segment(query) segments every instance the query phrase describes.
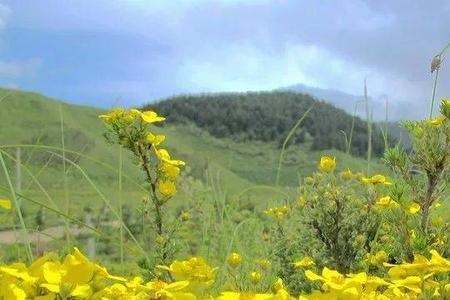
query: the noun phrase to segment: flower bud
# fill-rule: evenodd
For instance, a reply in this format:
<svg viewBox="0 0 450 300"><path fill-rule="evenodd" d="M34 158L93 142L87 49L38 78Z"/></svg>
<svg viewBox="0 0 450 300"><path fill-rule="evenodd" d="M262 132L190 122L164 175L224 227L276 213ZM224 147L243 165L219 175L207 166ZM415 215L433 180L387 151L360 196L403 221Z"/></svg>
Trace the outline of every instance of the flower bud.
<svg viewBox="0 0 450 300"><path fill-rule="evenodd" d="M254 271L250 273L249 278L250 276L250 281L254 284L255 284L259 283L262 277L262 274L261 273L257 271Z"/></svg>
<svg viewBox="0 0 450 300"><path fill-rule="evenodd" d="M235 268L242 264L243 263L243 259L241 255L235 252L234 252L230 254L227 259L228 263L231 267Z"/></svg>
<svg viewBox="0 0 450 300"><path fill-rule="evenodd" d="M450 99L448 98L443 98L441 101L440 110L442 115L446 117L448 119L450 119Z"/></svg>
<svg viewBox="0 0 450 300"><path fill-rule="evenodd" d="M341 172L340 175L342 180L347 181L351 180L353 176L353 174L350 169L348 169L346 170Z"/></svg>
<svg viewBox="0 0 450 300"><path fill-rule="evenodd" d="M336 165L336 159L334 156L324 155L326 156L322 156L320 160L319 166L321 170L327 173L330 173L335 169Z"/></svg>
<svg viewBox="0 0 450 300"><path fill-rule="evenodd" d="M304 179L304 183L307 185L313 185L314 183L314 178L313 178L309 176Z"/></svg>

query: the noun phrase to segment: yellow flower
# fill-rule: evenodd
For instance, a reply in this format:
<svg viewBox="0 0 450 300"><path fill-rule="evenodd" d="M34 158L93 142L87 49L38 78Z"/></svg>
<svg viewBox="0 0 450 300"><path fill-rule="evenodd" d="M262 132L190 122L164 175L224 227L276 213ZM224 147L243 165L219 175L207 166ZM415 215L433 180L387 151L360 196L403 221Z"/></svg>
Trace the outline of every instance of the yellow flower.
<svg viewBox="0 0 450 300"><path fill-rule="evenodd" d="M446 117L441 115L441 116L438 117L434 119L429 120L428 123L430 125L434 126L438 126L442 125L446 118Z"/></svg>
<svg viewBox="0 0 450 300"><path fill-rule="evenodd" d="M165 177L169 178L174 179L178 177L180 173L180 168L171 164L167 163L163 163L161 167L161 171L162 171Z"/></svg>
<svg viewBox="0 0 450 300"><path fill-rule="evenodd" d="M215 299L220 300L273 300L274 296L271 294L261 294L249 292L222 292L220 296Z"/></svg>
<svg viewBox="0 0 450 300"><path fill-rule="evenodd" d="M166 138L166 136L162 135L155 135L150 132L149 132L147 136L147 141L154 146L157 146L161 144Z"/></svg>
<svg viewBox="0 0 450 300"><path fill-rule="evenodd" d="M298 204L300 208L303 208L305 206L306 202L306 200L304 196L300 196L298 200Z"/></svg>
<svg viewBox="0 0 450 300"><path fill-rule="evenodd" d="M399 206L400 205L389 196L385 196L380 198L379 198L377 202L375 204L376 207L380 207L395 208Z"/></svg>
<svg viewBox="0 0 450 300"><path fill-rule="evenodd" d="M409 276L404 279L392 280L392 284L390 286L389 284L389 289L392 289L405 288L413 292L418 294L422 292L421 291L420 285L422 281L421 277L415 276Z"/></svg>
<svg viewBox="0 0 450 300"><path fill-rule="evenodd" d="M272 215L274 216L279 220L285 219L284 218L285 214L289 211L289 209L286 205L281 207L276 207L270 208L266 210L265 209L265 213L268 215Z"/></svg>
<svg viewBox="0 0 450 300"><path fill-rule="evenodd" d="M165 149L160 149L156 150L156 152L157 157L163 162L176 166L184 166L185 164L185 162L180 160L172 160L170 155L168 151Z"/></svg>
<svg viewBox="0 0 450 300"><path fill-rule="evenodd" d="M361 178L361 182L365 183L376 184L381 184L390 185L392 184L385 176L378 174L371 177L363 177Z"/></svg>
<svg viewBox="0 0 450 300"><path fill-rule="evenodd" d="M414 214L418 213L420 211L421 207L419 204L415 203L413 203L409 208L409 213Z"/></svg>
<svg viewBox="0 0 450 300"><path fill-rule="evenodd" d="M280 290L285 289L285 285L282 279L281 278L277 278L277 279L273 285L272 286L272 291L275 293L279 291Z"/></svg>
<svg viewBox="0 0 450 300"><path fill-rule="evenodd" d="M321 276L309 270L305 270L305 276L311 281L322 281L326 286L332 290L339 291L343 291L350 287L354 287L355 285L359 285L367 281L367 273L360 273L355 275L351 278L347 278L343 275L337 271L328 269L326 266L322 271L322 275Z"/></svg>
<svg viewBox="0 0 450 300"><path fill-rule="evenodd" d="M335 169L336 165L336 159L334 156L330 156L326 155L321 157L319 166L321 170L327 173L330 173Z"/></svg>
<svg viewBox="0 0 450 300"><path fill-rule="evenodd" d="M27 299L27 295L25 291L21 288L14 281L14 280L3 279L0 283L0 299L17 300L23 300Z"/></svg>
<svg viewBox="0 0 450 300"><path fill-rule="evenodd" d="M148 123L152 123L164 121L165 119L164 117L158 116L159 115L155 112L151 111L145 111L141 113L141 117L144 121L144 122Z"/></svg>
<svg viewBox="0 0 450 300"><path fill-rule="evenodd" d="M442 206L443 205L439 202L437 202L431 207L434 208L438 208Z"/></svg>
<svg viewBox="0 0 450 300"><path fill-rule="evenodd" d="M309 267L315 265L315 263L313 259L311 257L307 256L301 259L301 260L294 263L294 266L298 268L302 268Z"/></svg>
<svg viewBox="0 0 450 300"><path fill-rule="evenodd" d="M0 208L3 208L9 210L11 209L12 205L11 206L11 201L10 201L6 199L0 199Z"/></svg>
<svg viewBox="0 0 450 300"><path fill-rule="evenodd" d="M389 257L385 251L381 250L382 251L378 251L375 255L371 256L370 260L370 264L375 265L381 265L386 262L387 262Z"/></svg>
<svg viewBox="0 0 450 300"><path fill-rule="evenodd" d="M352 179L353 175L353 174L350 169L348 169L346 170L341 172L340 175L343 180L348 181Z"/></svg>
<svg viewBox="0 0 450 300"><path fill-rule="evenodd" d="M74 248L73 254L67 255L63 263L48 261L44 263L42 267L43 277L45 282L39 285L51 294L57 295L58 294L68 295L72 297L77 297L83 299L89 297L93 292L91 287L88 283L94 278L95 266L85 257L81 253L77 248Z"/></svg>
<svg viewBox="0 0 450 300"><path fill-rule="evenodd" d="M176 300L180 299L189 300L193 300L196 298L194 294L185 291L189 285L189 281L178 281L171 283L166 283L157 279L156 281L152 281L146 284L146 287L151 291L149 299L159 299Z"/></svg>
<svg viewBox="0 0 450 300"><path fill-rule="evenodd" d="M99 115L99 118L103 119L105 123L111 124L112 123L120 119L124 116L125 112L126 111L122 108L113 108L112 111L106 114Z"/></svg>
<svg viewBox="0 0 450 300"><path fill-rule="evenodd" d="M185 281L185 280L189 282L190 290L194 290L201 287L208 287L214 283L215 275L217 268L213 268L208 265L201 257L192 257L188 259L183 261L175 260L169 267L165 266L157 266L161 269L167 270L174 276L176 280L181 281Z"/></svg>
<svg viewBox="0 0 450 300"><path fill-rule="evenodd" d="M130 110L126 112L126 114L134 118L137 117L141 116L142 112L140 110L136 109L130 109Z"/></svg>
<svg viewBox="0 0 450 300"><path fill-rule="evenodd" d="M249 274L250 281L255 284L259 283L262 277L262 274L261 273L257 271L254 271Z"/></svg>
<svg viewBox="0 0 450 300"><path fill-rule="evenodd" d="M166 180L159 182L158 189L161 194L167 197L174 195L176 192L176 187L174 182L170 180Z"/></svg>
<svg viewBox="0 0 450 300"><path fill-rule="evenodd" d="M230 266L234 268L242 264L243 263L243 259L241 255L235 252L233 252L228 256L227 260Z"/></svg>
<svg viewBox="0 0 450 300"><path fill-rule="evenodd" d="M444 223L444 222L443 218L439 216L436 216L431 219L431 224L436 227L439 227L443 225Z"/></svg>
<svg viewBox="0 0 450 300"><path fill-rule="evenodd" d="M262 268L260 269L267 270L271 265L271 261L267 259L257 259L253 262L256 262L254 263Z"/></svg>

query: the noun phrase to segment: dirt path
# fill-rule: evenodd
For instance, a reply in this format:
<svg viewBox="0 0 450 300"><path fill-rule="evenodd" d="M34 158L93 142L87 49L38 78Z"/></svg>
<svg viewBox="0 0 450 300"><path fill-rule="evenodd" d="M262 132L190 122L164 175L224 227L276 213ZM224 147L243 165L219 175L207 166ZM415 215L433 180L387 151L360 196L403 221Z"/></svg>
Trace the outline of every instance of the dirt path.
<svg viewBox="0 0 450 300"><path fill-rule="evenodd" d="M50 227L40 232L30 232L28 236L29 236L29 240L33 243L46 243L51 241L55 239L63 238L65 234L65 226L59 225L61 226ZM23 241L22 235L22 231L19 229L14 231L15 230L0 231L0 244L4 244L11 245ZM91 232L88 228L80 228L72 226L70 230L72 235L77 236L83 234L87 234Z"/></svg>

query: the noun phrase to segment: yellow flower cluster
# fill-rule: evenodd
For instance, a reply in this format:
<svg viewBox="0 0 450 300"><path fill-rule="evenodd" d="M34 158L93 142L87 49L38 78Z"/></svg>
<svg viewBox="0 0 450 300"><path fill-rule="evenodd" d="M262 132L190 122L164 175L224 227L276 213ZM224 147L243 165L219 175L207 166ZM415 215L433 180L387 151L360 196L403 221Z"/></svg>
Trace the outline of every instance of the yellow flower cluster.
<svg viewBox="0 0 450 300"><path fill-rule="evenodd" d="M265 211L266 214L269 215L275 216L278 220L280 220L284 219L284 216L289 212L289 208L285 205L281 207L276 207L270 208L266 210Z"/></svg>
<svg viewBox="0 0 450 300"><path fill-rule="evenodd" d="M424 299L424 295L429 295L436 299L447 299L450 295L450 283L446 280L442 280L441 274L450 272L450 260L445 259L435 251L431 250L431 260L417 254L412 263L405 263L397 265L384 263L385 267L389 268L388 274L388 278L383 278L375 276L371 276L364 272L356 274L351 274L345 275L325 267L320 275L310 270L305 270L305 275L310 281L323 283L321 290L316 291L309 295L301 295L299 300L338 299L369 299L378 300L401 299ZM374 264L384 262L387 258L387 254L381 251L371 259Z"/></svg>
<svg viewBox="0 0 450 300"><path fill-rule="evenodd" d="M175 300L215 299L215 297L205 295L205 289L211 286L215 281L215 274L218 268L211 268L201 257L193 257L183 261L175 261L169 266L158 266L159 269L171 272L172 282L157 280L146 282L140 277L126 278L112 275L103 267L91 261L76 248L61 261L56 254L48 254L40 258L28 267L22 263L16 263L8 265L0 265L0 300L56 300L65 299L76 300L80 299L93 300L146 300L150 299ZM237 292L223 292L216 298L221 300L240 299L245 295L250 299L256 298L288 300L290 296L284 289L284 284L278 280L273 289L273 294L259 294L247 292L243 293ZM260 272L252 272L249 276L252 281L256 282L260 280L261 276Z"/></svg>
<svg viewBox="0 0 450 300"><path fill-rule="evenodd" d="M158 179L157 183L159 193L165 197L170 197L176 193L176 179L180 174L180 167L186 164L180 160L174 160L166 149L159 147L166 140L166 136L149 132L147 126L154 123L163 122L165 118L152 111L140 111L136 109L125 110L121 108L117 108L106 114L98 116L107 124L117 136L119 141L123 146L127 146L140 157L147 155L146 150L151 149L159 160L157 171Z"/></svg>
<svg viewBox="0 0 450 300"><path fill-rule="evenodd" d="M205 289L214 283L217 269L210 267L201 257L195 257L182 261L175 261L169 266L159 266L159 269L170 272L173 282L157 280L146 282L140 277L126 278L112 275L103 267L91 261L75 248L72 254L67 255L61 262L55 254L48 254L40 258L28 267L21 262L8 265L0 265L0 299L11 300L23 300L32 299L37 300L76 299L109 300L136 300L159 299L175 300L216 299L221 300L256 299L289 300L293 299L286 290L283 282L279 277L273 285L271 293L260 293L231 291L223 292L217 297L205 295ZM445 259L436 251L432 249L430 260L417 254L413 262L396 265L385 263L388 255L384 252L377 253L370 261L374 264L383 264L388 270L386 278L370 275L364 272L353 274L343 274L325 267L320 274L308 269L304 272L309 281L321 283L321 288L309 294L301 294L298 300L335 299L370 299L377 300L400 299L423 299L423 295L431 295L438 299L450 297L450 285L445 275L450 272L450 260ZM313 267L314 263L311 258L306 257L294 264L299 267ZM261 280L261 273L254 271L249 274L250 280L256 284ZM231 260L240 262L239 254L234 253L230 255Z"/></svg>

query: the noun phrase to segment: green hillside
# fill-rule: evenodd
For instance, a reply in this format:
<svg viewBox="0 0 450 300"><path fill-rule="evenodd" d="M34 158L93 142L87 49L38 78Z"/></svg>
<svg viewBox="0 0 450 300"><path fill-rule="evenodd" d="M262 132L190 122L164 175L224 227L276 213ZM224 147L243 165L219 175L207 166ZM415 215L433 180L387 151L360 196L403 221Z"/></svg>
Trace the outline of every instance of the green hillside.
<svg viewBox="0 0 450 300"><path fill-rule="evenodd" d="M364 157L367 153L368 133L367 123L359 118L354 118L343 110L323 101L318 100L307 94L277 91L271 92L232 93L178 96L147 106L156 110L168 117L168 121L176 124L193 123L219 138L229 137L238 142L256 141L269 142L274 142L280 146L293 126L309 109L313 107L302 124L302 130L295 133L289 141L293 144L303 144L308 141L311 150L322 150L337 149L345 152L347 146L346 137L351 140L351 154ZM380 127L375 127L372 134L372 152L379 157L383 154L385 143ZM395 140L389 139L388 143L393 144Z"/></svg>
<svg viewBox="0 0 450 300"><path fill-rule="evenodd" d="M104 204L98 193L75 167L67 163L67 182L64 178L61 154L63 128L65 149L76 151L67 153L67 159L77 162L99 190L113 203L118 203L118 179L119 149L115 146L108 144L103 137L104 126L97 116L104 111L93 107L72 105L34 93L0 89L0 118L0 146L15 158L17 147L21 144L22 178L22 193L29 197L47 203L50 197L59 208L63 208L67 194L72 212L80 214L86 206L99 210ZM276 198L279 194L271 194L264 190L252 189L251 187L274 184L280 150L277 142L252 140L240 142L228 137L218 138L192 124L180 124L174 123L155 130L167 135L167 147L178 157L186 161L188 166L185 178L198 181L200 186L206 190L211 188L220 189L227 198L239 194L249 188L251 192L245 194L259 204L263 195L265 200ZM366 163L363 159L351 157L337 150L311 151L313 140L305 140L303 143L292 145L287 149L281 174L280 184L294 193L301 177L311 173L316 167L316 163L322 153L330 153L337 156L340 168L348 167L354 170L362 170L366 168ZM124 162L124 173L129 177L124 182L124 201L131 206L136 207L140 204L144 193L139 187L143 182L141 174L130 158L125 155ZM15 164L9 157L4 156L13 182L15 182ZM182 203L183 196L190 191L182 190L173 201ZM5 176L2 169L0 180L1 187L6 187ZM377 161L372 162L374 172L383 168ZM28 172L32 173L37 179L42 188L32 179ZM61 116L64 122L61 128ZM0 190L0 197L5 194ZM30 206L30 211L36 209Z"/></svg>

